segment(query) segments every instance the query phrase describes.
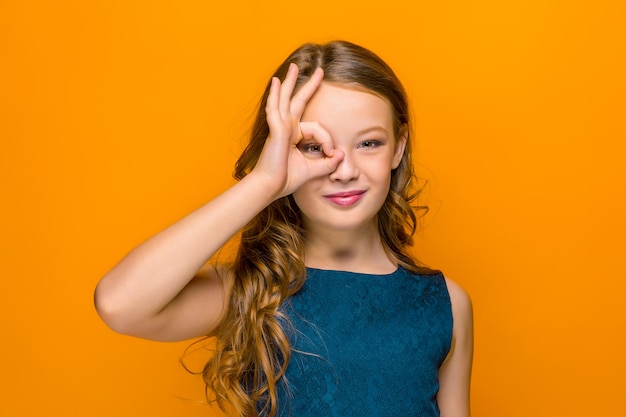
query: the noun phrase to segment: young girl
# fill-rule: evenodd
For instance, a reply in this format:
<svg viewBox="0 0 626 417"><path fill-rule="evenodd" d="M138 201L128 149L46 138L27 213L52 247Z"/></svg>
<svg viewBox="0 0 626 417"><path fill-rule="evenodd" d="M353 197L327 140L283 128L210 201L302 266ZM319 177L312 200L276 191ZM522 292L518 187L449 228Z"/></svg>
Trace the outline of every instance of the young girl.
<svg viewBox="0 0 626 417"><path fill-rule="evenodd" d="M96 307L103 320L117 332L154 340L173 341L208 335L216 337L217 350L204 369L205 382L223 406L242 416L446 416L469 416L469 389L472 354L472 313L469 298L458 285L413 259L408 252L417 221L410 203L414 200L409 113L404 89L391 69L375 54L351 43L340 41L323 45L307 44L294 51L276 72L264 93L249 144L237 162L235 174L238 184L134 249L101 280L95 292ZM232 265L207 262L237 232L242 231L237 255Z"/></svg>

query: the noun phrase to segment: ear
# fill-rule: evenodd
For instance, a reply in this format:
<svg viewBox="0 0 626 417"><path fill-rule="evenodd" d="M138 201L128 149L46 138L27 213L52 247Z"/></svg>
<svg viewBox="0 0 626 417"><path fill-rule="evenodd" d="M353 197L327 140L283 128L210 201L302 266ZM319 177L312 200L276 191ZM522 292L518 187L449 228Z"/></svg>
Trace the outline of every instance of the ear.
<svg viewBox="0 0 626 417"><path fill-rule="evenodd" d="M400 128L398 137L396 140L394 153L391 165L392 169L396 169L399 165L402 160L406 146L408 133L408 126L404 123Z"/></svg>

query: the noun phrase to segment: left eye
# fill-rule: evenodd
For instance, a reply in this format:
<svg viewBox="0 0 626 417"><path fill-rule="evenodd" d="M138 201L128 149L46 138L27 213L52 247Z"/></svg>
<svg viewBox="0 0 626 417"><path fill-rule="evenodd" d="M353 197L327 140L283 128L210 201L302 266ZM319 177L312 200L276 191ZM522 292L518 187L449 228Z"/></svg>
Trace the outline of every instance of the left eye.
<svg viewBox="0 0 626 417"><path fill-rule="evenodd" d="M360 148L372 148L376 147L380 145L380 142L375 140L368 140L364 141L360 144L359 145Z"/></svg>

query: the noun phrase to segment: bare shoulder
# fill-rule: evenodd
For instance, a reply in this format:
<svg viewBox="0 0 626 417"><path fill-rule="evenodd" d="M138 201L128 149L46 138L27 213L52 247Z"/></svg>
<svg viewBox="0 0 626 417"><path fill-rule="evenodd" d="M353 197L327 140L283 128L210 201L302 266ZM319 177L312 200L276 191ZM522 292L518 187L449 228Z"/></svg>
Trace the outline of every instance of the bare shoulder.
<svg viewBox="0 0 626 417"><path fill-rule="evenodd" d="M449 294L452 307L453 314L455 321L463 318L464 317L471 319L472 311L473 309L471 299L469 295L463 287L448 277L445 277L445 279Z"/></svg>
<svg viewBox="0 0 626 417"><path fill-rule="evenodd" d="M471 353L473 349L473 307L470 297L464 288L453 280L446 277L445 279L450 298L453 321L452 338L452 343L450 355L451 357L458 348L467 349Z"/></svg>
<svg viewBox="0 0 626 417"><path fill-rule="evenodd" d="M446 283L450 297L453 319L452 340L448 355L439 370L440 391L436 394L442 417L470 417L470 385L473 354L473 321L472 304L468 294L458 283L446 277Z"/></svg>

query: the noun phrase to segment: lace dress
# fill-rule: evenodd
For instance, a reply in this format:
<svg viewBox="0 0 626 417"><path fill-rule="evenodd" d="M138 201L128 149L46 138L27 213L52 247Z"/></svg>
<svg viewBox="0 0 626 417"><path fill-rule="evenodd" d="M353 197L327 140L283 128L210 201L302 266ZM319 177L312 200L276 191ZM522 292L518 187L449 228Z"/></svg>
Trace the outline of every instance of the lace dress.
<svg viewBox="0 0 626 417"><path fill-rule="evenodd" d="M448 353L451 343L453 322L450 301L444 277L439 273L431 275L416 275L401 267L391 274L377 275L307 268L307 281L303 288L286 302L282 308L292 324L285 327L292 344L292 356L285 379L280 386L280 416L307 417L337 416L382 417L419 417L440 416L436 398L439 386L438 370Z"/></svg>

